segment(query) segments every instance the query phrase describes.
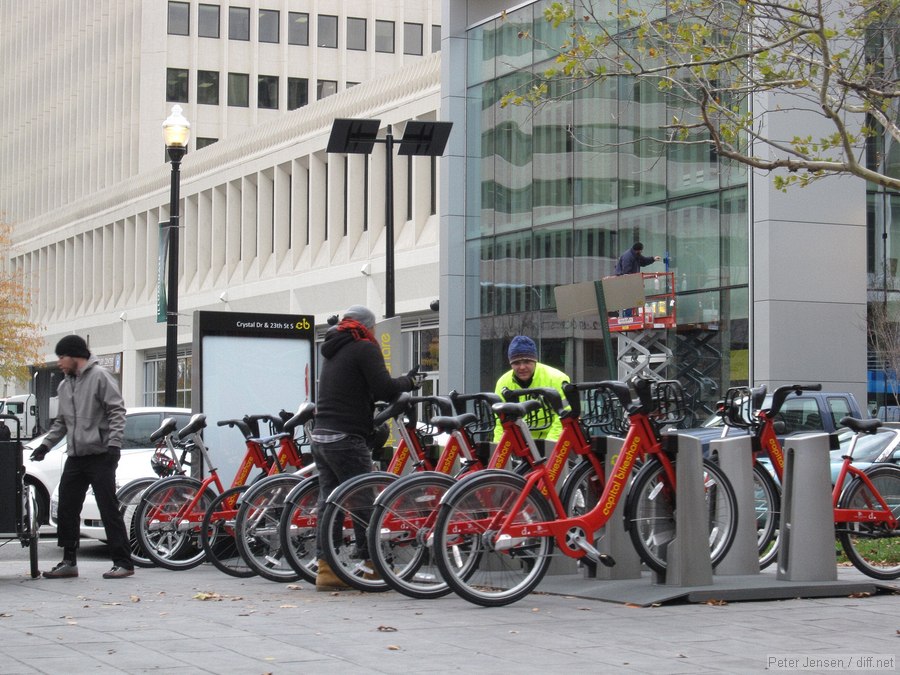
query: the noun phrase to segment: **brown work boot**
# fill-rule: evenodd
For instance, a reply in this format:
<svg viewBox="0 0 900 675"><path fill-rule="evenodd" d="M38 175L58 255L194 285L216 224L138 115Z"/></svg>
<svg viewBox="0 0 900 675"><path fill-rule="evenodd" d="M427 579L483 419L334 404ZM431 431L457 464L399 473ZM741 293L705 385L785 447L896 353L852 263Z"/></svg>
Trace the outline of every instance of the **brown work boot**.
<svg viewBox="0 0 900 675"><path fill-rule="evenodd" d="M341 580L333 571L327 561L319 558L316 579L316 592L330 592L352 590L351 587Z"/></svg>
<svg viewBox="0 0 900 675"><path fill-rule="evenodd" d="M370 581L381 581L382 578L378 571L371 560L366 560L362 567L365 571L363 575L363 579Z"/></svg>

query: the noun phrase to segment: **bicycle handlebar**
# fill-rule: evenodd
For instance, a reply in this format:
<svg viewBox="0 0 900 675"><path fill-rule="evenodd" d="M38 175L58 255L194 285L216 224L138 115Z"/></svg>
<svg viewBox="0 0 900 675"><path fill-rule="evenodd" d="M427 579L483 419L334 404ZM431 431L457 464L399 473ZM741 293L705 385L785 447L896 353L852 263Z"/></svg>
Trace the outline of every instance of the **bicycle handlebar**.
<svg viewBox="0 0 900 675"><path fill-rule="evenodd" d="M280 415L260 414L255 415L248 415L244 417L245 422L256 432L255 435L259 436L259 429L258 422L263 421L268 422L277 434L283 431L283 420Z"/></svg>
<svg viewBox="0 0 900 675"><path fill-rule="evenodd" d="M242 419L232 419L230 420L221 420L217 422L217 426L222 426L237 427L247 440L255 436L254 435L247 423Z"/></svg>
<svg viewBox="0 0 900 675"><path fill-rule="evenodd" d="M771 406L766 412L766 416L771 418L778 414L781 407L787 398L792 392L798 395L803 391L821 391L823 385L819 384L802 385L800 384L794 384L792 385L784 385L779 387L774 391Z"/></svg>
<svg viewBox="0 0 900 675"><path fill-rule="evenodd" d="M470 394L462 394L455 390L451 390L448 395L454 409L457 414L462 414L466 412L466 408L465 403L469 401L482 401L490 405L503 402L502 398L494 392L482 392Z"/></svg>
<svg viewBox="0 0 900 675"><path fill-rule="evenodd" d="M610 392L620 400L624 410L630 406L632 401L630 392L627 385L624 382L612 380L601 381L582 383L574 383L568 382L563 385L563 390L565 394L572 411L570 414L580 417L581 413L581 399L577 392L600 389L604 389Z"/></svg>
<svg viewBox="0 0 900 675"><path fill-rule="evenodd" d="M569 413L563 405L562 397L556 389L549 388L533 388L512 390L506 387L502 391L502 398L508 402L514 402L526 396L537 397L551 407L557 415L562 416Z"/></svg>

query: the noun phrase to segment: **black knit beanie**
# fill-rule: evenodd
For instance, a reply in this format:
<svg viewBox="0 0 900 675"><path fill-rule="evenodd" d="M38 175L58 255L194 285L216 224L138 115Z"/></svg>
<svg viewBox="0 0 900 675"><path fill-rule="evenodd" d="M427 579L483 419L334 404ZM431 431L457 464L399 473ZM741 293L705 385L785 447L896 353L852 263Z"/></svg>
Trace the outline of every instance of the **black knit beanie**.
<svg viewBox="0 0 900 675"><path fill-rule="evenodd" d="M87 344L83 338L77 335L67 335L58 342L55 348L55 352L57 356L66 356L82 358L90 358L91 354Z"/></svg>

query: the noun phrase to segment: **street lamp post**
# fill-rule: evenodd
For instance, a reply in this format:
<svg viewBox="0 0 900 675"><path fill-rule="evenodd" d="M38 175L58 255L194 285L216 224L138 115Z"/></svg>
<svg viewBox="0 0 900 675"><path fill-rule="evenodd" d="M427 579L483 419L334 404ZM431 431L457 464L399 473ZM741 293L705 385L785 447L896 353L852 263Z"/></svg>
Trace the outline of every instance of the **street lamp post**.
<svg viewBox="0 0 900 675"><path fill-rule="evenodd" d="M394 214L393 183L393 153L395 142L391 125L387 126L385 139L377 137L380 126L380 119L335 119L326 151L330 153L371 154L375 143L385 143L386 158L385 163L385 237L386 241L385 262L386 269L385 282L385 318L392 318L395 314ZM406 124L403 138L399 142L399 155L438 156L443 154L453 122L410 120Z"/></svg>
<svg viewBox="0 0 900 675"><path fill-rule="evenodd" d="M190 123L182 114L182 107L176 104L172 106L171 115L163 122L163 134L168 156L171 164L170 211L168 226L168 265L166 307L166 317L167 321L165 363L165 405L171 407L177 406L177 384L178 378L177 357L178 335L178 286L180 169L181 161L186 152L190 134Z"/></svg>

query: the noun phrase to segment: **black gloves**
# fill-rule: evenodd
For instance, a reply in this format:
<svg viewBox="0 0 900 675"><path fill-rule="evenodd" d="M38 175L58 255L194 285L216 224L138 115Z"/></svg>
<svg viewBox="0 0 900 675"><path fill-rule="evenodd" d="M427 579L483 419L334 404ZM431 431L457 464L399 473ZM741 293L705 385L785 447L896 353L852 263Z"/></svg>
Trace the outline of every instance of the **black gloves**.
<svg viewBox="0 0 900 675"><path fill-rule="evenodd" d="M50 450L47 446L42 444L35 448L29 458L33 461L42 461Z"/></svg>
<svg viewBox="0 0 900 675"><path fill-rule="evenodd" d="M407 376L410 380L412 390L417 390L421 388L426 378L426 373L419 371L420 365L418 364L407 373Z"/></svg>

